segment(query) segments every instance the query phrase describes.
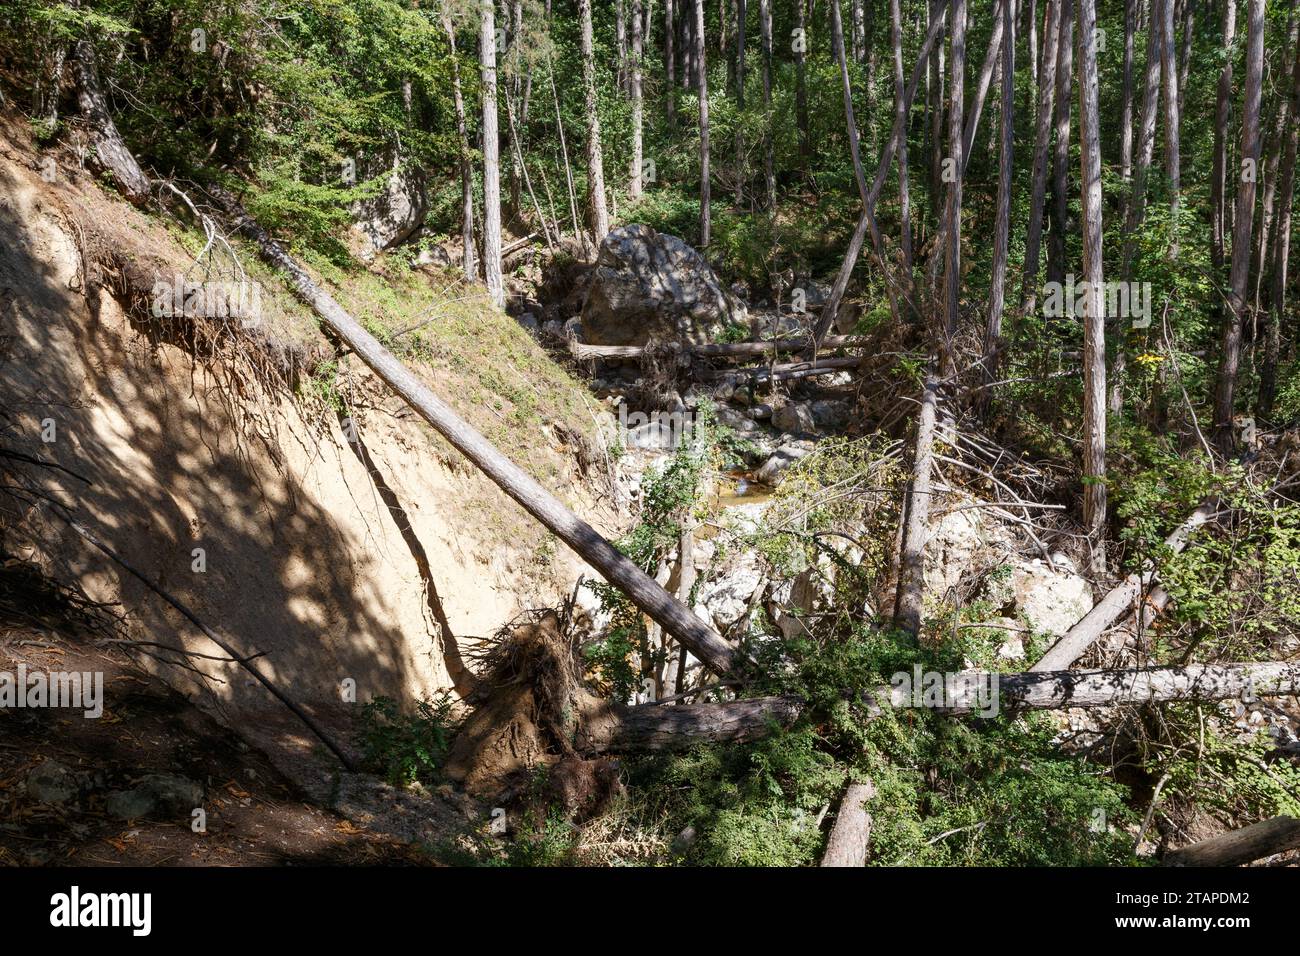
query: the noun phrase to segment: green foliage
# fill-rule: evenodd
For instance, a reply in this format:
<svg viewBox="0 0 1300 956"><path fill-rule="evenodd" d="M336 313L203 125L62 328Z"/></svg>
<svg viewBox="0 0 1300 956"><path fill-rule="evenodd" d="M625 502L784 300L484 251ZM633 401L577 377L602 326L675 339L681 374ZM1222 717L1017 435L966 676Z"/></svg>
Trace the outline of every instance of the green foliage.
<svg viewBox="0 0 1300 956"><path fill-rule="evenodd" d="M395 786L407 786L417 782L427 784L437 782L452 740L458 727L453 696L445 692L435 697L417 702L415 713L403 713L394 699L378 696L362 708L358 734L364 762L368 769L381 775Z"/></svg>

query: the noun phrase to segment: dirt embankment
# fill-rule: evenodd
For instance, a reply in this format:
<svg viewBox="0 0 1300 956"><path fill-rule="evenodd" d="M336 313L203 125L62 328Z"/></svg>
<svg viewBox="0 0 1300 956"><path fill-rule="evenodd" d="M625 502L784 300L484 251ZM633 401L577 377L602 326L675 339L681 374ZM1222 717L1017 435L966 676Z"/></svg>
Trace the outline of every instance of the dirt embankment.
<svg viewBox="0 0 1300 956"><path fill-rule="evenodd" d="M0 128L0 421L6 445L82 476L38 468L47 489L154 583L176 595L244 654L262 653L257 666L338 736L347 737L356 706L341 699L351 685L359 703L376 696L415 699L451 686L469 637L491 634L525 608L556 604L583 568L487 481L447 456L447 447L376 386L355 360L336 359L361 426L360 443L346 442L337 414L300 401L291 388L269 388L227 358L195 357L195 340L150 320L146 305L123 294L122 271L149 278L185 271L193 261L167 227L106 195L66 156L58 156L52 183L41 175L43 157L10 117ZM78 582L95 601L121 602L131 637L209 654L221 652L142 584L91 549L50 515L7 504L0 518L0 541L10 553L41 562L57 579ZM301 726L243 671L233 665L195 657L194 672L151 664L157 674L266 752L304 786L328 788L331 770ZM545 428L517 427L516 446L504 450L538 472L591 520L604 525L566 436L573 427ZM283 304L261 342L274 362L278 333L321 351L311 323ZM431 364L422 371L454 403L460 401L454 371ZM527 380L537 372L506 362L528 389L574 387ZM499 402L487 410L503 421L511 409ZM439 610L455 637L444 640ZM514 324L500 314L481 321Z"/></svg>

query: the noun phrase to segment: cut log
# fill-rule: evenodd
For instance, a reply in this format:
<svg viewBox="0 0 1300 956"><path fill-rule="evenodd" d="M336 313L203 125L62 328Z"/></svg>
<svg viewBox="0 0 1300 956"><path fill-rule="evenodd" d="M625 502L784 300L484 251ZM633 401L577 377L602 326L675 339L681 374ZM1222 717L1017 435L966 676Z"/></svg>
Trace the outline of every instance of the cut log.
<svg viewBox="0 0 1300 956"><path fill-rule="evenodd" d="M1130 575L1108 593L1077 623L1050 648L1038 662L1031 667L1031 671L1040 672L1063 670L1069 667L1122 616L1127 613L1139 596L1155 579L1155 571L1148 569ZM1216 504L1208 503L1200 507L1166 539L1166 545L1176 553L1182 551L1193 532L1213 518L1216 513Z"/></svg>
<svg viewBox="0 0 1300 956"><path fill-rule="evenodd" d="M1238 866L1285 851L1300 848L1300 820L1289 816L1279 816L1175 850L1165 855L1162 862L1169 866L1192 867L1209 867Z"/></svg>
<svg viewBox="0 0 1300 956"><path fill-rule="evenodd" d="M866 808L866 803L876 795L874 787L869 780L865 783L854 783L849 786L841 803L835 823L829 836L821 863L821 867L864 867L867 861L872 819Z"/></svg>
<svg viewBox="0 0 1300 956"><path fill-rule="evenodd" d="M797 352L808 348L813 344L811 340L804 338L792 338L773 342L714 343L698 345L669 345L669 350L685 352L698 357L715 357L764 356L775 352ZM590 345L574 342L570 347L571 352L577 359L634 359L639 358L654 347L640 346L612 346ZM828 336L819 344L822 351L840 348L862 347L868 344L868 339L860 336Z"/></svg>
<svg viewBox="0 0 1300 956"><path fill-rule="evenodd" d="M710 378L726 380L741 380L752 378L756 381L763 381L769 379L784 379L820 375L842 370L855 368L861 365L862 359L857 357L820 359L815 362L795 362L716 371Z"/></svg>
<svg viewBox="0 0 1300 956"><path fill-rule="evenodd" d="M729 673L739 664L737 653L723 638L666 591L594 529L576 515L448 407L418 377L387 350L350 315L244 210L233 196L220 188L210 192L230 219L234 228L257 245L263 259L287 275L295 292L342 341L425 420L509 496L556 535L707 666L719 674Z"/></svg>
<svg viewBox="0 0 1300 956"><path fill-rule="evenodd" d="M953 716L986 712L991 701L1001 710L1047 710L1145 704L1182 700L1210 701L1246 697L1286 696L1300 693L1300 663L1244 663L1112 670L1089 670L993 674L972 671L947 676L951 695L935 711ZM803 713L806 705L794 696L776 696L728 702L669 707L654 705L632 707L607 705L584 720L575 745L583 753L683 750L701 743L740 743L762 738L773 730L793 724ZM870 721L888 709L909 709L917 706L911 694L915 688L880 686L864 695L863 721Z"/></svg>

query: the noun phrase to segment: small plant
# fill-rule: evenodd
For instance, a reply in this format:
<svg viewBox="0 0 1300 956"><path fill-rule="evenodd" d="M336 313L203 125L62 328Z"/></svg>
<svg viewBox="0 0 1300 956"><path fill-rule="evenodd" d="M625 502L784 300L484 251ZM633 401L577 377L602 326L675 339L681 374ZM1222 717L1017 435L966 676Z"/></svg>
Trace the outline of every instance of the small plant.
<svg viewBox="0 0 1300 956"><path fill-rule="evenodd" d="M383 776L394 786L408 786L417 782L428 784L437 782L459 723L454 714L454 700L447 691L434 697L418 702L414 713L403 713L394 699L386 697L377 697L364 706L361 714L359 735L365 764L368 769Z"/></svg>

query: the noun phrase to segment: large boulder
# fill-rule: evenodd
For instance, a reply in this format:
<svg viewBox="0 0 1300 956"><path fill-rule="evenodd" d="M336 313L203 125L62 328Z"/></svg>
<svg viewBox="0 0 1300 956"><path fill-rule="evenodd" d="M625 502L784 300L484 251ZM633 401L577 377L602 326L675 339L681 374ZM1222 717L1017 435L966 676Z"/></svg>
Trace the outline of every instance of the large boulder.
<svg viewBox="0 0 1300 956"><path fill-rule="evenodd" d="M428 208L425 173L416 165L397 165L389 171L385 184L377 195L351 204L350 212L354 220L353 230L361 239L363 257L368 258L407 239L423 224Z"/></svg>
<svg viewBox="0 0 1300 956"><path fill-rule="evenodd" d="M748 323L746 306L726 290L703 256L680 239L639 224L615 228L602 242L582 313L582 327L587 343L602 345L642 345L650 340L701 343L715 339L728 323Z"/></svg>

